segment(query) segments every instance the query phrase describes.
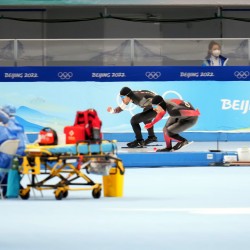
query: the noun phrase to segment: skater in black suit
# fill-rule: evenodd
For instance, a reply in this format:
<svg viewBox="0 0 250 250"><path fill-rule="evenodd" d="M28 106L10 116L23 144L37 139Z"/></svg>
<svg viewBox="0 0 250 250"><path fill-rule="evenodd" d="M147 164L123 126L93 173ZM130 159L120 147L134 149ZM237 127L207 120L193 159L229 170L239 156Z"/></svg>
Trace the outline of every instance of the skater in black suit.
<svg viewBox="0 0 250 250"><path fill-rule="evenodd" d="M145 124L149 123L155 118L157 114L155 110L153 110L152 105L152 100L153 98L156 94L152 92L147 90L133 91L129 88L128 87L124 87L120 90L120 94L122 101L122 105L114 109L111 107L107 107L107 111L111 113L119 113L131 102L136 105L144 109L143 110L142 112L137 114L132 117L130 122L132 127L135 134L136 140L133 141L127 144L127 146L132 148L137 147L141 147L148 144L152 142L156 142L157 141L157 137L155 135L153 125L149 128L147 128L148 133L148 137L145 141L142 136L140 124L142 122Z"/></svg>
<svg viewBox="0 0 250 250"><path fill-rule="evenodd" d="M164 127L163 126L164 139L166 143L166 148L158 149L157 152L168 152L178 150L182 147L188 144L188 141L184 137L180 136L180 133L195 125L197 123L198 117L200 113L198 109L195 110L191 103L187 102L183 100L177 99L164 100L161 96L157 95L152 100L153 109L157 112L156 118L151 122L145 125L146 130L147 129L153 126L157 122L163 118L166 113L168 113L170 117L168 119ZM172 140L177 141L176 145L172 147Z"/></svg>

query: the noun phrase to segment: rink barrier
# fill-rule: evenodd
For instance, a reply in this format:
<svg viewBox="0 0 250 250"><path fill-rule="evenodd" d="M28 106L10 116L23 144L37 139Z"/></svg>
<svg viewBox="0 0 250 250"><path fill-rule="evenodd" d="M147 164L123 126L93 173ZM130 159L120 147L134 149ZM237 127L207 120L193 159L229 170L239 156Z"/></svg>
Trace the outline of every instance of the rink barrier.
<svg viewBox="0 0 250 250"><path fill-rule="evenodd" d="M184 132L180 135L184 136L187 140L192 141L200 142L205 141L212 141L210 142L217 141L225 141L223 142L232 141L250 141L250 132ZM126 142L131 141L135 139L134 135L135 134L131 132L125 133L107 133L103 132L103 138L107 140L116 140L119 142ZM37 140L38 136L38 135L37 131L33 133L26 133L28 138L29 142L32 143ZM157 132L155 133L158 139L158 141L164 141L163 135L161 132ZM148 138L146 133L142 133L144 138Z"/></svg>
<svg viewBox="0 0 250 250"><path fill-rule="evenodd" d="M237 152L232 151L228 152L225 151L221 152L212 152L206 151L208 152L163 152L155 153L157 152L152 152L118 153L118 157L122 159L125 168L132 167L144 168L149 167L198 167L205 166L203 167L224 166L224 156L233 155L237 156Z"/></svg>
<svg viewBox="0 0 250 250"><path fill-rule="evenodd" d="M250 139L250 132L226 132L222 131L224 132L185 132L181 133L181 135L190 141L195 141L199 142L206 141L212 141L210 142L216 141L225 141L223 142L232 141L249 141ZM104 133L104 138L108 140L116 140L120 142L125 142L135 140L134 133L130 132L132 133ZM158 141L164 141L163 134L162 132L157 132L155 133L158 139ZM143 133L143 138L147 138L147 133Z"/></svg>

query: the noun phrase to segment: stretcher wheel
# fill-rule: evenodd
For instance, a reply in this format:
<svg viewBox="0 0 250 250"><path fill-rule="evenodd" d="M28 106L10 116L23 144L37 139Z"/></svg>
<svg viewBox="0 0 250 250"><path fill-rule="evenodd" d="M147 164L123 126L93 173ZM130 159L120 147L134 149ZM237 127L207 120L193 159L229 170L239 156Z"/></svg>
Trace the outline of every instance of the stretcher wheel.
<svg viewBox="0 0 250 250"><path fill-rule="evenodd" d="M66 198L68 195L68 190L67 190L63 192L63 198Z"/></svg>
<svg viewBox="0 0 250 250"><path fill-rule="evenodd" d="M101 197L101 189L100 188L96 188L92 190L92 194L93 198L96 198L97 199Z"/></svg>
<svg viewBox="0 0 250 250"><path fill-rule="evenodd" d="M60 192L55 192L55 198L58 200L62 200L64 193L63 191L58 191Z"/></svg>
<svg viewBox="0 0 250 250"><path fill-rule="evenodd" d="M30 191L29 189L26 193L25 189L21 189L19 193L20 197L24 200L26 200L30 198Z"/></svg>

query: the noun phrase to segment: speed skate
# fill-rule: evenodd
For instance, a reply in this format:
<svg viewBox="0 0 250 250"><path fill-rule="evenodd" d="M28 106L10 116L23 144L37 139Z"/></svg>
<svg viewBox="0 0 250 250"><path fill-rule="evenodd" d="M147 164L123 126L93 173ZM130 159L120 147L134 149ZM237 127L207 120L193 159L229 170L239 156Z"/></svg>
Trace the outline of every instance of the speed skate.
<svg viewBox="0 0 250 250"><path fill-rule="evenodd" d="M154 150L156 152L173 152L178 151L193 143L193 141L186 141L183 143L184 142L179 142L175 144L176 145L171 148L164 148L160 149L155 147Z"/></svg>
<svg viewBox="0 0 250 250"><path fill-rule="evenodd" d="M192 141L186 141L188 142L179 148L178 149L178 144L177 146L178 142L175 146L173 146L172 152L180 150L192 144L194 142Z"/></svg>
<svg viewBox="0 0 250 250"><path fill-rule="evenodd" d="M144 145L135 147L122 146L121 148L135 149L146 148L152 147L163 146L160 144L154 144L150 145L152 144L146 144L148 145Z"/></svg>

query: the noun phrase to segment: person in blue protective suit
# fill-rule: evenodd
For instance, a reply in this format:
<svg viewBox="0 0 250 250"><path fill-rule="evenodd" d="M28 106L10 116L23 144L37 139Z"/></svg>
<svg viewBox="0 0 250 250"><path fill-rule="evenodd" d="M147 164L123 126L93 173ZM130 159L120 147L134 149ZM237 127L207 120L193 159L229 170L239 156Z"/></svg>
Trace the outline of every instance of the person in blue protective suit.
<svg viewBox="0 0 250 250"><path fill-rule="evenodd" d="M0 110L0 144L1 144L5 141L11 138L11 136L5 124L7 124L9 120L9 116L2 110ZM9 168L11 163L12 157L9 155L0 152L0 179L2 180L2 184L6 184L7 182L7 176L4 171ZM5 186L3 186L3 193L4 197L6 195L7 187ZM1 179L4 178L3 180Z"/></svg>
<svg viewBox="0 0 250 250"><path fill-rule="evenodd" d="M209 44L208 49L208 53L204 61L203 62L202 66L226 66L227 62L228 62L228 58L225 57L221 55L221 45L218 43L214 41L211 41Z"/></svg>
<svg viewBox="0 0 250 250"><path fill-rule="evenodd" d="M12 137L12 139L19 139L20 142L18 147L17 154L22 156L24 155L25 147L25 146L28 142L28 140L23 127L15 118L16 109L15 107L10 105L5 105L7 106L3 106L2 111L6 113L8 116L8 122L5 124L9 132L9 133ZM10 137L9 139L11 139Z"/></svg>
<svg viewBox="0 0 250 250"><path fill-rule="evenodd" d="M16 110L14 106L7 105L0 108L0 144L1 144L5 141L11 139L16 139L20 140L17 152L18 155L22 156L24 155L25 147L28 141L23 128L17 121L14 116ZM4 153L0 152L0 168L3 169L9 169L11 166L12 160L12 156L8 155ZM3 180L2 183L5 184L7 183L7 176L9 175L5 175ZM6 191L6 187L4 187L3 190L3 194L5 197ZM3 171L0 171L0 176L2 179L3 175Z"/></svg>

